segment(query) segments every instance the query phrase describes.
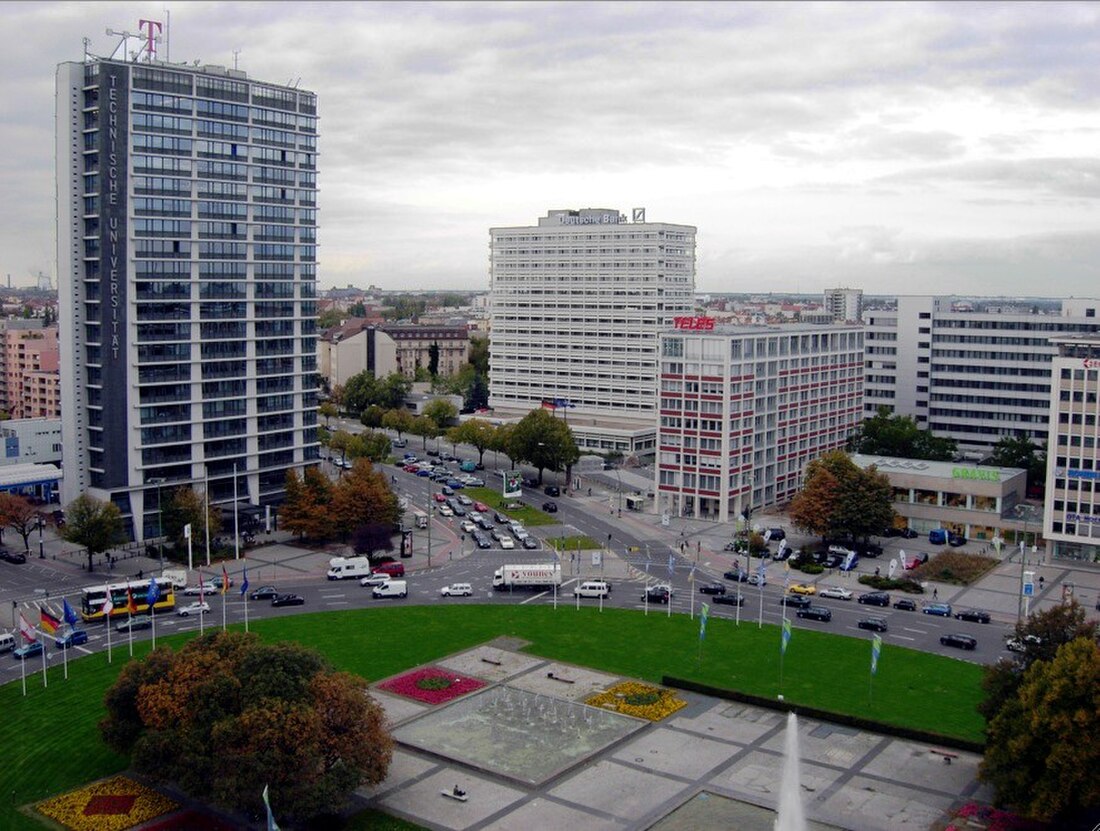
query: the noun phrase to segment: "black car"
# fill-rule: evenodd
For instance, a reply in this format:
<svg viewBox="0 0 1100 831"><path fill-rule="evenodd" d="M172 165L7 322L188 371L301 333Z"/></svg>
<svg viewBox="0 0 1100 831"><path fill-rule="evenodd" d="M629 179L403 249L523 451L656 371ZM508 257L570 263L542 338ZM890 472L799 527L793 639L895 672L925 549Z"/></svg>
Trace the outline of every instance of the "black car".
<svg viewBox="0 0 1100 831"><path fill-rule="evenodd" d="M956 612L954 616L956 619L985 624L990 623L990 615L985 611L974 609L967 609Z"/></svg>
<svg viewBox="0 0 1100 831"><path fill-rule="evenodd" d="M810 598L802 595L792 595L784 595L779 600L780 605L784 605L790 607L801 608L806 608L812 605Z"/></svg>
<svg viewBox="0 0 1100 831"><path fill-rule="evenodd" d="M26 564L26 557L24 553L20 552L14 552L7 549L0 550L0 559L13 564Z"/></svg>
<svg viewBox="0 0 1100 831"><path fill-rule="evenodd" d="M798 610L796 614L800 618L806 618L826 622L831 621L832 614L830 609L820 606L809 605Z"/></svg>
<svg viewBox="0 0 1100 831"><path fill-rule="evenodd" d="M532 536L528 536L523 539L521 544L524 549L536 549L539 547L536 539Z"/></svg>
<svg viewBox="0 0 1100 831"><path fill-rule="evenodd" d="M280 607L287 606L304 605L304 599L301 595L293 594L281 594L274 597L271 602L272 607Z"/></svg>
<svg viewBox="0 0 1100 831"><path fill-rule="evenodd" d="M747 571L742 570L732 570L724 573L723 576L724 579L736 582L746 582L749 576Z"/></svg>
<svg viewBox="0 0 1100 831"><path fill-rule="evenodd" d="M888 527L884 528L880 535L884 537L897 537L902 535L903 529L898 528L894 527Z"/></svg>
<svg viewBox="0 0 1100 831"><path fill-rule="evenodd" d="M723 584L716 582L713 583L705 584L699 587L699 592L704 594L715 595L722 595L726 593L726 588Z"/></svg>
<svg viewBox="0 0 1100 831"><path fill-rule="evenodd" d="M792 549L784 546L780 548L772 555L772 559L776 561L781 561L786 560L791 557L793 553Z"/></svg>
<svg viewBox="0 0 1100 831"><path fill-rule="evenodd" d="M782 541L786 537L784 529L776 527L768 529L769 535L769 541Z"/></svg>
<svg viewBox="0 0 1100 831"><path fill-rule="evenodd" d="M558 497L560 496L560 487L553 485L549 485L544 488L544 492L547 496Z"/></svg>
<svg viewBox="0 0 1100 831"><path fill-rule="evenodd" d="M971 651L976 648L976 639L968 635L959 633L952 633L941 636L939 640L941 645L950 646Z"/></svg>
<svg viewBox="0 0 1100 831"><path fill-rule="evenodd" d="M843 564L845 558L837 554L827 554L824 560L823 564L826 568L831 569L839 568L841 564Z"/></svg>
<svg viewBox="0 0 1100 831"><path fill-rule="evenodd" d="M493 519L496 523L501 524L506 524L510 521L509 517L503 514L496 510L493 515Z"/></svg>
<svg viewBox="0 0 1100 831"><path fill-rule="evenodd" d="M641 598L643 601L647 601L651 603L662 603L667 604L670 600L670 592L666 587L657 586L648 588Z"/></svg>
<svg viewBox="0 0 1100 831"><path fill-rule="evenodd" d="M906 539L914 539L919 536L918 532L910 528L907 527L901 530L900 536Z"/></svg>
<svg viewBox="0 0 1100 831"><path fill-rule="evenodd" d="M857 545L855 550L860 557L872 558L876 558L882 555L883 551L882 547L876 544L867 543Z"/></svg>
<svg viewBox="0 0 1100 831"><path fill-rule="evenodd" d="M274 599L279 594L276 588L272 586L262 586L250 594L250 599L253 600Z"/></svg>
<svg viewBox="0 0 1100 831"><path fill-rule="evenodd" d="M893 608L900 610L911 611L917 611L917 605L914 600L907 598L901 598L893 603Z"/></svg>
<svg viewBox="0 0 1100 831"><path fill-rule="evenodd" d="M880 632L887 632L887 622L884 618L876 617L861 618L857 623L857 628Z"/></svg>
<svg viewBox="0 0 1100 831"><path fill-rule="evenodd" d="M524 487L533 488L538 488L538 480L532 477L523 477L521 481Z"/></svg>
<svg viewBox="0 0 1100 831"><path fill-rule="evenodd" d="M888 594L884 592L879 592L869 592L861 594L857 599L859 604L870 605L874 605L887 608L890 604L890 598Z"/></svg>
<svg viewBox="0 0 1100 831"><path fill-rule="evenodd" d="M951 547L959 547L966 544L967 540L966 538L958 534L953 533L948 535L948 542Z"/></svg>
<svg viewBox="0 0 1100 831"><path fill-rule="evenodd" d="M712 602L716 604L740 606L744 605L745 597L744 595L733 593L735 594L730 594L718 595L713 598Z"/></svg>
<svg viewBox="0 0 1100 831"><path fill-rule="evenodd" d="M543 511L549 513L557 513L558 507L556 503L552 501L548 501L543 503L542 508Z"/></svg>

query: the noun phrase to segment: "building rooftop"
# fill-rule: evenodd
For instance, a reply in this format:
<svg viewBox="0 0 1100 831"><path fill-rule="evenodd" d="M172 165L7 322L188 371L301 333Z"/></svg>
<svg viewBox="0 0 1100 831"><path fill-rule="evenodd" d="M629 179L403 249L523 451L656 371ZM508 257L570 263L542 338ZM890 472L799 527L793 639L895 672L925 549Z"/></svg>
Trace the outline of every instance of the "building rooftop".
<svg viewBox="0 0 1100 831"><path fill-rule="evenodd" d="M1026 475L1026 470L1022 469L951 462L897 458L873 455L854 454L850 457L856 465L863 469L874 466L882 473L898 472L926 476L930 478L966 479L1002 482L1019 475Z"/></svg>

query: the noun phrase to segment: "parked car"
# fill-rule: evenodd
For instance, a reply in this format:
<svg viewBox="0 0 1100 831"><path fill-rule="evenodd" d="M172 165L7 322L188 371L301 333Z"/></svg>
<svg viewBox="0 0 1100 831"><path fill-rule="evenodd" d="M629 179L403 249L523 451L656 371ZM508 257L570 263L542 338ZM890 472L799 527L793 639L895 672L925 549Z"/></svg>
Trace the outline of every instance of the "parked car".
<svg viewBox="0 0 1100 831"><path fill-rule="evenodd" d="M796 611L797 617L816 620L823 622L830 622L832 614L829 608L821 606L811 605Z"/></svg>
<svg viewBox="0 0 1100 831"><path fill-rule="evenodd" d="M788 587L788 592L792 594L803 595L807 596L816 594L816 587L811 584L793 583Z"/></svg>
<svg viewBox="0 0 1100 831"><path fill-rule="evenodd" d="M966 650L975 650L977 642L976 639L968 635L960 633L951 633L941 636L939 640L942 645L949 646Z"/></svg>
<svg viewBox="0 0 1100 831"><path fill-rule="evenodd" d="M127 633L152 628L153 622L149 615L132 616L116 625L116 631L123 633Z"/></svg>
<svg viewBox="0 0 1100 831"><path fill-rule="evenodd" d="M847 557L833 553L829 553L824 557L823 565L828 569L835 569L840 567L845 561Z"/></svg>
<svg viewBox="0 0 1100 831"><path fill-rule="evenodd" d="M533 550L539 547L538 541L534 538L529 535L522 539L521 543L524 549Z"/></svg>
<svg viewBox="0 0 1100 831"><path fill-rule="evenodd" d="M511 550L515 548L515 542L513 538L509 536L505 535L499 541L501 549L506 550Z"/></svg>
<svg viewBox="0 0 1100 831"><path fill-rule="evenodd" d="M447 498L445 491L443 492L437 492L433 494L433 498L435 502L440 503L445 503Z"/></svg>
<svg viewBox="0 0 1100 831"><path fill-rule="evenodd" d="M712 601L715 604L740 606L744 605L745 599L745 595L738 593L726 593L728 594L715 596Z"/></svg>
<svg viewBox="0 0 1100 831"><path fill-rule="evenodd" d="M1026 651L1028 645L1038 645L1042 643L1042 639L1034 635L1028 634L1021 639L1013 636L1006 639L1005 646L1009 651L1021 653Z"/></svg>
<svg viewBox="0 0 1100 831"><path fill-rule="evenodd" d="M911 611L916 611L917 605L914 600L907 598L901 598L893 603L893 608L900 610Z"/></svg>
<svg viewBox="0 0 1100 831"><path fill-rule="evenodd" d="M888 627L886 619L879 617L868 617L860 619L857 623L857 628L880 632L886 632Z"/></svg>
<svg viewBox="0 0 1100 831"><path fill-rule="evenodd" d="M474 501L468 496L464 494L460 494L456 497L459 503L465 507L470 507L474 506Z"/></svg>
<svg viewBox="0 0 1100 831"><path fill-rule="evenodd" d="M446 597L459 596L468 597L472 595L472 586L468 583L455 583L448 586L444 586L440 591L440 595Z"/></svg>
<svg viewBox="0 0 1100 831"><path fill-rule="evenodd" d="M903 558L903 565L906 570L912 570L917 568L928 561L929 557L927 553L921 552L914 556L910 561Z"/></svg>
<svg viewBox="0 0 1100 831"><path fill-rule="evenodd" d="M542 504L542 511L549 513L558 513L558 507L556 503L552 501L547 501Z"/></svg>
<svg viewBox="0 0 1100 831"><path fill-rule="evenodd" d="M873 605L887 608L890 604L890 596L884 592L875 591L861 594L857 599L857 603L865 605Z"/></svg>
<svg viewBox="0 0 1100 831"><path fill-rule="evenodd" d="M959 547L965 545L967 541L967 539L961 535L952 532L948 537L948 542L951 547Z"/></svg>
<svg viewBox="0 0 1100 831"><path fill-rule="evenodd" d="M481 502L475 501L473 504L475 510L482 514L487 514L490 510L489 506Z"/></svg>
<svg viewBox="0 0 1100 831"><path fill-rule="evenodd" d="M934 529L928 533L928 542L935 545L942 545L947 543L947 532L942 529Z"/></svg>
<svg viewBox="0 0 1100 831"><path fill-rule="evenodd" d="M25 564L27 560L25 553L12 551L8 549L0 549L0 559L13 564Z"/></svg>
<svg viewBox="0 0 1100 831"><path fill-rule="evenodd" d="M873 543L861 543L856 546L856 552L859 557L876 558L882 555L883 549L881 546Z"/></svg>
<svg viewBox="0 0 1100 831"><path fill-rule="evenodd" d="M483 534L475 536L475 541L479 549L488 549L492 547L491 540Z"/></svg>
<svg viewBox="0 0 1100 831"><path fill-rule="evenodd" d="M454 496L455 492L453 488L446 484L441 487L441 495L445 497L449 497Z"/></svg>
<svg viewBox="0 0 1100 831"><path fill-rule="evenodd" d="M37 641L33 641L12 651L12 655L14 659L24 661L32 657L40 656L43 652L43 646L41 642Z"/></svg>
<svg viewBox="0 0 1100 831"><path fill-rule="evenodd" d="M810 606L811 602L808 597L800 595L784 595L779 600L780 605L784 605L789 607L802 608Z"/></svg>
<svg viewBox="0 0 1100 831"><path fill-rule="evenodd" d="M843 545L838 545L834 544L829 546L827 550L827 554L838 555L841 559L846 558L849 554L854 553L854 550Z"/></svg>
<svg viewBox="0 0 1100 831"><path fill-rule="evenodd" d="M271 603L272 607L278 607L304 605L304 598L300 594L281 594L272 599Z"/></svg>
<svg viewBox="0 0 1100 831"><path fill-rule="evenodd" d="M946 617L952 617L952 609L950 605L945 603L931 603L926 605L921 609L924 614Z"/></svg>
<svg viewBox="0 0 1100 831"><path fill-rule="evenodd" d="M495 511L493 515L493 519L495 523L502 524L506 524L511 521L509 516L503 514L499 511Z"/></svg>
<svg viewBox="0 0 1100 831"><path fill-rule="evenodd" d="M66 649L73 646L87 644L89 639L86 630L70 629L69 631L56 637L54 643L57 648Z"/></svg>
<svg viewBox="0 0 1100 831"><path fill-rule="evenodd" d="M724 579L736 582L746 582L749 578L748 572L741 569L729 570L722 575Z"/></svg>
<svg viewBox="0 0 1100 831"><path fill-rule="evenodd" d="M210 605L204 601L195 601L186 606L180 607L177 611L177 615L183 617L187 617L193 614L205 614L210 612Z"/></svg>
<svg viewBox="0 0 1100 831"><path fill-rule="evenodd" d="M769 541L783 541L786 537L784 529L776 527L774 528L767 529L769 533L768 536Z"/></svg>
<svg viewBox="0 0 1100 831"><path fill-rule="evenodd" d="M986 624L990 623L990 615L986 611L975 609L967 609L956 612L954 616L956 619Z"/></svg>
<svg viewBox="0 0 1100 831"><path fill-rule="evenodd" d="M819 597L824 598L829 598L845 600L851 600L853 596L852 592L845 588L837 586L831 586L823 589L819 593Z"/></svg>
<svg viewBox="0 0 1100 831"><path fill-rule="evenodd" d="M901 529L900 536L906 539L914 539L919 536L918 532L908 527Z"/></svg>
<svg viewBox="0 0 1100 831"><path fill-rule="evenodd" d="M385 574L394 577L404 577L405 573L405 569L403 564L399 562L385 562L380 564L372 569L372 574Z"/></svg>
<svg viewBox="0 0 1100 831"><path fill-rule="evenodd" d="M667 586L660 585L658 586L652 586L646 589L641 598L642 601L647 601L651 603L659 603L666 604L670 602L671 596L671 592Z"/></svg>
<svg viewBox="0 0 1100 831"><path fill-rule="evenodd" d="M884 537L896 537L901 536L902 532L901 528L891 526L891 527L884 528L880 535Z"/></svg>
<svg viewBox="0 0 1100 831"><path fill-rule="evenodd" d="M724 584L716 582L705 584L699 587L699 592L704 594L713 595L721 595L726 593L726 588Z"/></svg>
<svg viewBox="0 0 1100 831"><path fill-rule="evenodd" d="M476 530L477 526L473 520L467 519L461 524L461 528L463 532L468 533L472 533Z"/></svg>
<svg viewBox="0 0 1100 831"><path fill-rule="evenodd" d="M544 488L544 492L547 496L556 497L560 497L560 487L553 485L549 485Z"/></svg>

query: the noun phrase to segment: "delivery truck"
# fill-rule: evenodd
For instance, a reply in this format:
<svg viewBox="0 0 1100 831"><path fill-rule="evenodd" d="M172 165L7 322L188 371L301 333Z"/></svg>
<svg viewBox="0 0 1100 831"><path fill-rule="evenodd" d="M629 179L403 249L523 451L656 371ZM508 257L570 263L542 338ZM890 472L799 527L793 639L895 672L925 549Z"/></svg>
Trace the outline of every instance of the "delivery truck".
<svg viewBox="0 0 1100 831"><path fill-rule="evenodd" d="M360 578L371 574L372 565L368 557L356 557L350 558L336 557L330 559L329 568L326 575L329 580Z"/></svg>
<svg viewBox="0 0 1100 831"><path fill-rule="evenodd" d="M524 590L535 591L550 590L556 586L560 587L562 580L561 566L557 564L544 563L540 564L528 564L506 565L494 572L492 585L495 590Z"/></svg>

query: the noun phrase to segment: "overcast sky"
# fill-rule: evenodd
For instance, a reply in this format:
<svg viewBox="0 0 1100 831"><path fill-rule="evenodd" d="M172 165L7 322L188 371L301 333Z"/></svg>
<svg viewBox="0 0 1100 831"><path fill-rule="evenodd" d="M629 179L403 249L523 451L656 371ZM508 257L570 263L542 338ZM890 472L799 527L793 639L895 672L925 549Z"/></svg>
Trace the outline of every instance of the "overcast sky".
<svg viewBox="0 0 1100 831"><path fill-rule="evenodd" d="M116 43L104 29L137 31L139 18L163 19L171 10L170 60L233 65L235 49L249 77L299 85L318 93L320 124L320 286L375 285L385 288L486 288L489 227L534 224L549 208L647 208L647 218L698 227L698 291L816 291L841 285L871 293L1100 295L1098 20L1100 3L795 4L699 3L0 3L7 40L0 56L0 274L28 286L39 269L54 275L54 65L81 58L83 36L94 54L108 55Z"/></svg>

